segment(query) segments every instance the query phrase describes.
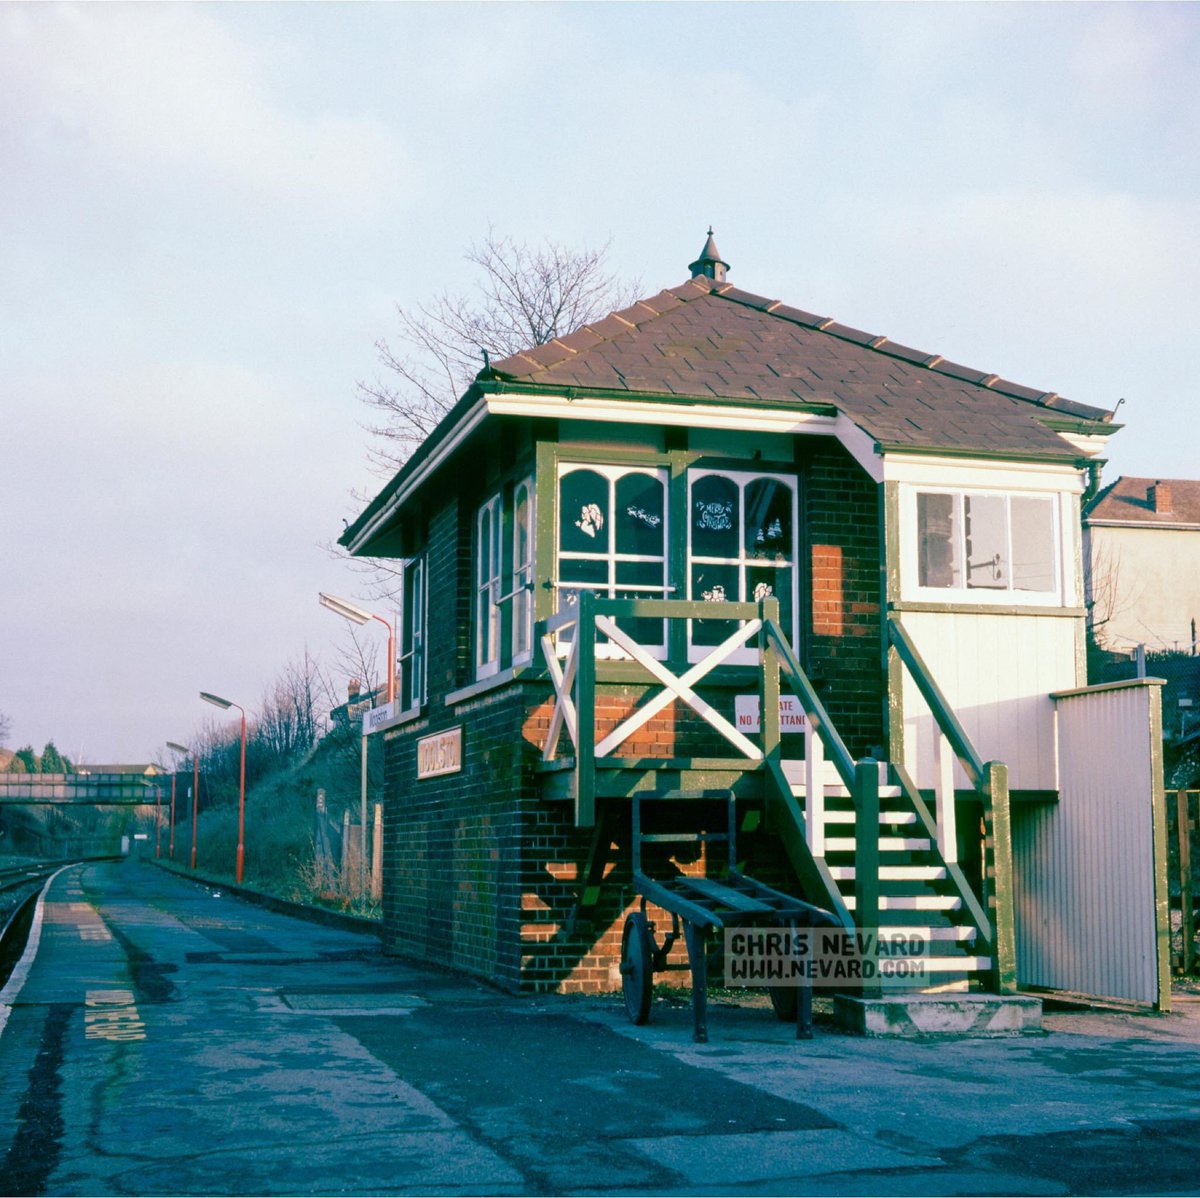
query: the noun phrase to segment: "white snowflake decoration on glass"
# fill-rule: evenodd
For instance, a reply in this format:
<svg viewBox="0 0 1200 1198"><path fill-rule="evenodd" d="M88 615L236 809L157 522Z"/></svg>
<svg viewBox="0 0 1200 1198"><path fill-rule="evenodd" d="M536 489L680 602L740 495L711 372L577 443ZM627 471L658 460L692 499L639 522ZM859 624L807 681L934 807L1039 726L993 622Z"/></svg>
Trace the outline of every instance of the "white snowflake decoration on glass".
<svg viewBox="0 0 1200 1198"><path fill-rule="evenodd" d="M758 582L754 588L753 597L755 602L760 602L766 598L773 596L773 585L763 582Z"/></svg>
<svg viewBox="0 0 1200 1198"><path fill-rule="evenodd" d="M581 518L574 523L587 535L594 538L604 525L604 514L596 503L590 503L583 506L581 510Z"/></svg>

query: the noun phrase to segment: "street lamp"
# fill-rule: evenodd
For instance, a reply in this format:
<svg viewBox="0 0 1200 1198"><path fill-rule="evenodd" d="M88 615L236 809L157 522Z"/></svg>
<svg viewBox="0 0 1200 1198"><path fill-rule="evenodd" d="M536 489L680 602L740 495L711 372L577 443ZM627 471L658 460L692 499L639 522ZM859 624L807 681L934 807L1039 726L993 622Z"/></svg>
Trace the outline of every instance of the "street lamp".
<svg viewBox="0 0 1200 1198"><path fill-rule="evenodd" d="M392 623L383 617L367 611L345 600L319 591L319 602L323 606L358 625L363 625L373 619L383 623L388 631L388 653L387 700L389 704L394 701L395 649L395 633Z"/></svg>
<svg viewBox="0 0 1200 1198"><path fill-rule="evenodd" d="M241 741L239 803L238 841L236 856L236 883L241 884L243 880L244 864L244 821L245 787L246 731L246 717L244 708L233 702L210 693L200 691L200 699L224 710L234 707L241 713Z"/></svg>
<svg viewBox="0 0 1200 1198"><path fill-rule="evenodd" d="M319 591L319 601L321 605L358 625L363 625L373 619L384 624L388 631L387 670L387 701L391 709L390 716L394 716L395 684L395 632L392 623L383 617L367 611L343 599ZM368 771L367 752L368 740L364 727L361 758L360 890L365 898L367 888L367 801Z"/></svg>
<svg viewBox="0 0 1200 1198"><path fill-rule="evenodd" d="M191 753L193 758L192 819L192 840L190 867L193 872L196 867L197 845L198 782L198 755L185 746L175 742L167 742L167 747L176 753L184 755Z"/></svg>

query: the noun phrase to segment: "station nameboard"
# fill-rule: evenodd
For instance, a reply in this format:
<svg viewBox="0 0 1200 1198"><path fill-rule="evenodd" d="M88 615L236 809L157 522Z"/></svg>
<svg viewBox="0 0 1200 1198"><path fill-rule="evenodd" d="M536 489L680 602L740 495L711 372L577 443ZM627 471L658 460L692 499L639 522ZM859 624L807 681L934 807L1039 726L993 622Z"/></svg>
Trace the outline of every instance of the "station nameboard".
<svg viewBox="0 0 1200 1198"><path fill-rule="evenodd" d="M423 779L459 772L462 768L462 726L452 728L417 740L417 779Z"/></svg>

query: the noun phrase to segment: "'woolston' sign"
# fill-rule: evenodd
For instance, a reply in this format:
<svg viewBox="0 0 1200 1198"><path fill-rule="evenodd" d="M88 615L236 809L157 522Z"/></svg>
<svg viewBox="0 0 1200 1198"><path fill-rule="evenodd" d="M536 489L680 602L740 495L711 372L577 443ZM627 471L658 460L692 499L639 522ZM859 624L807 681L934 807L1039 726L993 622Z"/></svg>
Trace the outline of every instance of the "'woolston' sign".
<svg viewBox="0 0 1200 1198"><path fill-rule="evenodd" d="M417 779L423 779L459 772L462 768L462 726L452 728L417 740Z"/></svg>

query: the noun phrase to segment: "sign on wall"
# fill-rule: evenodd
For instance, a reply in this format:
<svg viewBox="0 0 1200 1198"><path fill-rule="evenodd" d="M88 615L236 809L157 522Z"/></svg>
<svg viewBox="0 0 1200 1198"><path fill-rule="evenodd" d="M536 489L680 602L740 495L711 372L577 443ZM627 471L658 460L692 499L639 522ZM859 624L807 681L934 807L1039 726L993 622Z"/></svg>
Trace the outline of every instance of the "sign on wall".
<svg viewBox="0 0 1200 1198"><path fill-rule="evenodd" d="M462 726L452 728L417 740L417 779L423 779L459 772L462 767Z"/></svg>
<svg viewBox="0 0 1200 1198"><path fill-rule="evenodd" d="M735 696L735 720L738 731L745 733L756 733L760 731L760 697L755 694ZM806 724L806 717L799 698L791 694L782 694L779 701L780 721L780 732L785 733L795 733L804 731Z"/></svg>
<svg viewBox="0 0 1200 1198"><path fill-rule="evenodd" d="M396 721L398 702L392 701L371 708L364 712L362 718L363 735L366 736L384 729Z"/></svg>

